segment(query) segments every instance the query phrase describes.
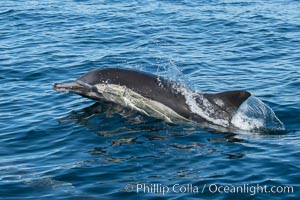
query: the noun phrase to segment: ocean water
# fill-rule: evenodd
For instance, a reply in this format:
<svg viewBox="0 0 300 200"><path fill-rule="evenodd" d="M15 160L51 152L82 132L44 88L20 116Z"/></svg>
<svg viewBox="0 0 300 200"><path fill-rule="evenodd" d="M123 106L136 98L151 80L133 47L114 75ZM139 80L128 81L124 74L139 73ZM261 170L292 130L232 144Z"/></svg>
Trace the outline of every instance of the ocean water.
<svg viewBox="0 0 300 200"><path fill-rule="evenodd" d="M254 1L240 0L210 0L198 1L160 0L139 1L53 0L42 1L26 0L15 1L1 0L0 6L0 199L177 199L299 199L300 118L300 2L295 0ZM242 131L232 134L186 125L170 124L112 104L97 102L76 95L56 93L52 88L55 82L71 81L92 69L114 67L138 69L175 80L195 90L211 93L242 89L249 91L273 109L287 130L281 133L248 133Z"/></svg>

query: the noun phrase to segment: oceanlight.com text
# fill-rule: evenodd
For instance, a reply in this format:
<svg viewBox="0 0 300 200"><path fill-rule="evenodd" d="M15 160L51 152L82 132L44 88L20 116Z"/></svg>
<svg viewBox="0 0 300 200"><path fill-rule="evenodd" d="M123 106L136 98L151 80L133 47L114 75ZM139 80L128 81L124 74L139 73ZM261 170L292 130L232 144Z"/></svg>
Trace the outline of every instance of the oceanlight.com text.
<svg viewBox="0 0 300 200"><path fill-rule="evenodd" d="M171 193L192 193L196 194L200 193L223 194L244 194L255 195L260 193L271 194L294 193L294 187L286 185L280 186L275 186L255 184L228 185L216 184L206 184L202 185L188 184L178 184L168 185L155 183L148 184L144 183L142 184L129 184L124 187L125 191L130 192L135 192L139 194L150 194L165 195Z"/></svg>

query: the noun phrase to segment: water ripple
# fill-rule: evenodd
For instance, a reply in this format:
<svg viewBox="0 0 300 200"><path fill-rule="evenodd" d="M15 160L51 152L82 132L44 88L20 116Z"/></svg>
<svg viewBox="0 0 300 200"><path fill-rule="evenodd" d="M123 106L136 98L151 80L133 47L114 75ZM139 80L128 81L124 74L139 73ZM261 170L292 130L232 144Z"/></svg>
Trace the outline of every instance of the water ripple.
<svg viewBox="0 0 300 200"><path fill-rule="evenodd" d="M157 183L170 186L177 184L191 184L200 186L212 184L232 185L255 184L274 186L289 185L296 187L293 194L255 194L256 199L297 198L299 194L299 162L300 129L299 84L300 7L298 2L293 0L255 1L142 1L100 1L70 0L62 2L57 0L41 1L0 1L0 156L0 198L5 199L111 199L170 198L174 199L193 198L213 199L253 198L250 194L216 194L169 193L165 195L126 192L124 187L129 184L134 186L138 183L152 184ZM72 80L92 69L105 67L122 67L147 71L183 83L196 90L207 92L217 92L241 89L248 90L268 104L285 124L287 131L281 134L220 133L215 130L208 130L197 127L170 124L110 103L97 103L74 95L58 94L52 90L53 83Z"/></svg>

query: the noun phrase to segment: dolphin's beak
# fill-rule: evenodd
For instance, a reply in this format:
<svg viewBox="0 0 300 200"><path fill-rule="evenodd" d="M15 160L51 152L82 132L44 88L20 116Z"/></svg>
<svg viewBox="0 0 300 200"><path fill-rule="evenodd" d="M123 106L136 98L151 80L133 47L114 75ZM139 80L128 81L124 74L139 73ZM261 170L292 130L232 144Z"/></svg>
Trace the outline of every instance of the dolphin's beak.
<svg viewBox="0 0 300 200"><path fill-rule="evenodd" d="M96 87L88 84L79 80L77 80L73 82L63 83L55 83L53 87L54 90L59 92L68 93L73 93L89 98L97 100L102 100L103 98L103 96L98 92Z"/></svg>
<svg viewBox="0 0 300 200"><path fill-rule="evenodd" d="M81 85L77 82L69 82L67 83L55 83L53 87L54 90L60 92L66 93L70 92L74 93L78 93L84 89L84 86Z"/></svg>

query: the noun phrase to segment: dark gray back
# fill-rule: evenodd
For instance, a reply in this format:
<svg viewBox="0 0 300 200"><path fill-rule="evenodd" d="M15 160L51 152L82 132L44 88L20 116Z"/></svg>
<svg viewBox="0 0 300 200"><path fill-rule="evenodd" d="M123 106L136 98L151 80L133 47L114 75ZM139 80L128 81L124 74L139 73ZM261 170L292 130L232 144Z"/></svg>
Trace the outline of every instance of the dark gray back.
<svg viewBox="0 0 300 200"><path fill-rule="evenodd" d="M102 83L114 84L124 86L145 97L159 102L163 104L172 109L180 115L188 119L192 119L198 121L205 120L198 116L196 116L191 112L189 107L186 102L184 95L174 87L175 83L154 75L145 72L126 69L112 68L106 68L104 69L99 69L89 72L78 79L78 80L82 81L91 85ZM227 115L226 119L231 119L233 113L235 113L238 108L251 94L245 91L230 91L214 94L203 94L205 98L207 98L215 108L214 111L221 111ZM215 103L217 99L221 99L224 103L223 107ZM204 106L200 103L199 101L199 106Z"/></svg>
<svg viewBox="0 0 300 200"><path fill-rule="evenodd" d="M186 103L185 97L179 92L174 89L174 82L168 81L160 77L144 72L126 69L112 68L107 68L103 69L99 69L89 72L80 78L79 80L92 85L102 83L115 84L125 86L130 89L145 97L159 102L171 108L180 115L184 117L189 118L190 112L188 105Z"/></svg>

